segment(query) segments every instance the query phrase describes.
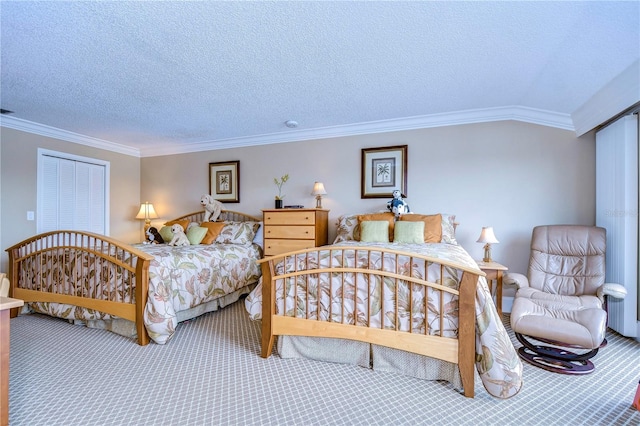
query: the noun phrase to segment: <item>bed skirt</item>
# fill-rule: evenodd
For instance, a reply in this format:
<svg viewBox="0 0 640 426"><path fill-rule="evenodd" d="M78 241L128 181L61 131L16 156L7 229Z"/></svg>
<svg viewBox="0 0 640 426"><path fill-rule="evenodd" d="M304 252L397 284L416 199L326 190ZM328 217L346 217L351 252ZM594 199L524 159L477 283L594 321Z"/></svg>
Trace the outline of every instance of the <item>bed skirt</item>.
<svg viewBox="0 0 640 426"><path fill-rule="evenodd" d="M378 371L399 374L425 380L440 380L449 382L456 389L462 392L463 388L458 366L452 363L396 349L355 341L330 338L280 335L277 339L277 347L278 355L282 358L301 358L319 361L354 365L372 369Z"/></svg>
<svg viewBox="0 0 640 426"><path fill-rule="evenodd" d="M182 311L176 312L178 323L192 319L209 312L212 312L225 307L237 301L243 296L251 292L257 283L255 283L239 289L232 293L220 297L204 304ZM93 319L89 320L69 319L67 321L75 325L85 326L91 328L106 330L125 337L136 339L137 337L136 327L135 322L120 318L111 318L109 319ZM25 304L21 313L26 313L37 312L49 315L50 313L36 306L27 306L32 304Z"/></svg>

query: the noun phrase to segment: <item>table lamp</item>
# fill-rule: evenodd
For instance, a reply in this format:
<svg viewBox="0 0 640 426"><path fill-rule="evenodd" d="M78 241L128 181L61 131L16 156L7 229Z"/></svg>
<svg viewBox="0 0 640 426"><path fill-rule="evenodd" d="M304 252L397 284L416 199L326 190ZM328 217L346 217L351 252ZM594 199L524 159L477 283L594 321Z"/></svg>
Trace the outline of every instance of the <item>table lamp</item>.
<svg viewBox="0 0 640 426"><path fill-rule="evenodd" d="M152 204L148 202L141 203L140 209L135 218L138 219L144 219L145 221L144 231L145 235L151 223L151 219L155 219L159 217L156 212Z"/></svg>
<svg viewBox="0 0 640 426"><path fill-rule="evenodd" d="M491 244L495 244L500 243L495 236L494 232L492 227L483 227L480 236L477 241L479 243L484 243L484 255L483 262L487 263L492 262L491 255Z"/></svg>
<svg viewBox="0 0 640 426"><path fill-rule="evenodd" d="M327 194L327 193L324 187L323 183L315 181L314 185L313 190L311 194L316 196L316 206L317 210L322 208L321 200L323 195Z"/></svg>

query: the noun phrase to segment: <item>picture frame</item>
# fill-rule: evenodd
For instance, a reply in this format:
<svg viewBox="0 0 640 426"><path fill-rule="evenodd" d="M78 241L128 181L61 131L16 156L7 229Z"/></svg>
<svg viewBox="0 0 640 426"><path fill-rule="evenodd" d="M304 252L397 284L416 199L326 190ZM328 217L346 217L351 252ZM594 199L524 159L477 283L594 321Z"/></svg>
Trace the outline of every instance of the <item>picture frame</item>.
<svg viewBox="0 0 640 426"><path fill-rule="evenodd" d="M240 183L239 179L240 175L240 161L228 161L226 162L219 162L209 163L209 194L215 199L223 203L240 203Z"/></svg>
<svg viewBox="0 0 640 426"><path fill-rule="evenodd" d="M393 196L393 191L397 189L406 197L407 195L407 159L408 145L394 146L362 149L361 164L361 198L389 198Z"/></svg>

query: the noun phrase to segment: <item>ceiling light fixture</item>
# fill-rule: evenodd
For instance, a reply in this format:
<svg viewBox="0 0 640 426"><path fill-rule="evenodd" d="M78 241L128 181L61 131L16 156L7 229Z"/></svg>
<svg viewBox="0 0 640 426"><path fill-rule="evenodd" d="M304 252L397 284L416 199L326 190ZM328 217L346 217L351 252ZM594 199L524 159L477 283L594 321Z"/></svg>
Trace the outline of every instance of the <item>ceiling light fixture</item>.
<svg viewBox="0 0 640 426"><path fill-rule="evenodd" d="M297 128L299 124L298 123L298 122L293 120L289 120L285 122L285 125L289 128Z"/></svg>

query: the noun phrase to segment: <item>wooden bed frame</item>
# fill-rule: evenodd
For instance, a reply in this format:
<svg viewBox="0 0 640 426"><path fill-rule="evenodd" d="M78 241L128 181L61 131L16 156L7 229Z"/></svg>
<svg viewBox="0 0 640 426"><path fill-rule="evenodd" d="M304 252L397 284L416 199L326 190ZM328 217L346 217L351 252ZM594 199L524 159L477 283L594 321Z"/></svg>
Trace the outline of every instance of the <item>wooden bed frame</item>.
<svg viewBox="0 0 640 426"><path fill-rule="evenodd" d="M9 257L10 297L29 302L47 302L68 304L102 312L135 322L139 345L147 345L150 340L143 321L143 314L147 302L149 283L149 266L153 256L122 242L106 236L82 231L60 230L36 235L7 249ZM65 293L53 293L46 291L48 284L59 278L46 273L46 270L38 268L34 275L26 265L39 265L46 269L46 258L51 255L64 256L65 261L73 262L90 256L93 269L113 271L112 275L118 277L114 287L130 289L129 302L123 301L122 296L118 291L110 291L107 296L100 294L86 294L77 282L64 282ZM235 211L223 210L218 221L262 221L259 218ZM186 219L199 223L204 220L204 210L182 216L174 220ZM97 277L82 276L96 285ZM27 289L25 283L30 283L38 289Z"/></svg>
<svg viewBox="0 0 640 426"><path fill-rule="evenodd" d="M349 339L398 349L447 361L458 365L465 397L474 397L475 331L475 297L478 278L485 275L482 271L439 259L402 251L377 247L351 246L335 245L285 253L265 258L260 261L262 270L262 327L261 356L266 359L272 354L275 335L285 335ZM306 317L294 317L276 313L276 281L294 277L298 282L326 274L335 277L354 273L363 274L398 281L402 280L430 288L434 291L451 293L458 296L459 307L458 338L443 337L442 332L444 326L440 325L440 335L428 335L413 331L409 332L396 330L374 328L350 324L325 321L317 319L309 319L310 312L306 312ZM320 251L340 251L343 250L357 250L359 255L366 253L367 259L373 251L385 255L395 256L397 266L397 256L409 256L411 261L421 259L427 264L439 264L442 272L444 267L451 268L462 274L459 289L453 289L419 278L402 275L400 271L384 271L368 268L368 262L360 262L354 267L320 267L308 265L298 269L298 261L294 271L280 274L276 273L276 265L287 258L318 251L316 259L320 258ZM399 324L399 314L396 306L394 324ZM413 312L408 312L409 317L413 317ZM414 307L411 301L408 306ZM343 307L346 299L342 299Z"/></svg>

